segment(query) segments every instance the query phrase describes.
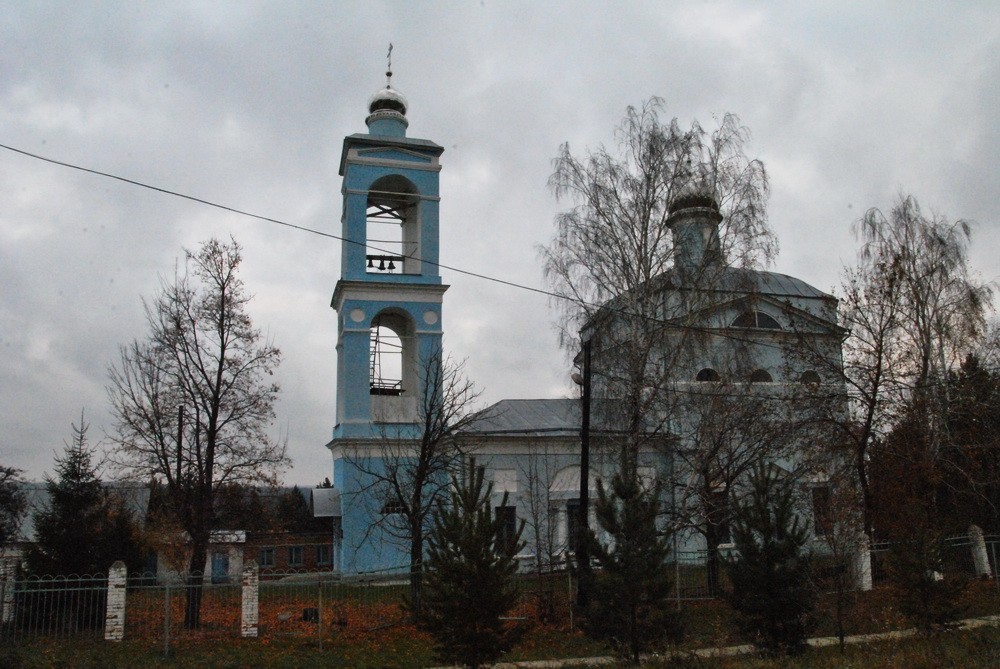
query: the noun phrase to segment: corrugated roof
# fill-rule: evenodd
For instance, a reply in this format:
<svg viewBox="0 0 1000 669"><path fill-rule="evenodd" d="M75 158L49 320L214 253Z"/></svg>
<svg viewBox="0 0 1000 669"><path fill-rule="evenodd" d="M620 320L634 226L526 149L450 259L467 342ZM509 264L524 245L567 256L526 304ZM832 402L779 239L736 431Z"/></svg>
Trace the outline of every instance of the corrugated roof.
<svg viewBox="0 0 1000 669"><path fill-rule="evenodd" d="M544 434L549 436L562 434L568 436L579 435L581 423L580 401L575 399L509 399L498 402L487 409L481 418L472 424L466 431L474 434L489 435L516 434L521 435Z"/></svg>
<svg viewBox="0 0 1000 669"><path fill-rule="evenodd" d="M486 436L514 435L519 436L555 436L578 437L582 426L581 404L579 399L515 399L501 400L484 411L482 416L464 431L468 433ZM619 420L621 412L615 410L618 405L612 402L595 399L591 407L591 433L620 433L625 427Z"/></svg>

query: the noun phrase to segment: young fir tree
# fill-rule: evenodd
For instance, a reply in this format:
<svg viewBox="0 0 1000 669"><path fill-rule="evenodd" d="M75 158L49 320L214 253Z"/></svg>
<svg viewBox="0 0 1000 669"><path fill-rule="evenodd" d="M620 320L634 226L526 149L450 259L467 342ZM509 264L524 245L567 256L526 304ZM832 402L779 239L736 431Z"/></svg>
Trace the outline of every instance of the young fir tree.
<svg viewBox="0 0 1000 669"><path fill-rule="evenodd" d="M26 505L26 501L20 486L20 470L5 466L0 466L0 554L7 544L15 540L19 532L20 524Z"/></svg>
<svg viewBox="0 0 1000 669"><path fill-rule="evenodd" d="M98 476L86 435L88 427L81 417L81 424L72 426L74 435L71 443L67 444L63 454L54 461L57 478L46 477L46 485L49 495L49 507L34 514L35 542L27 552L28 572L38 575L104 575L116 560L122 560L134 574L142 565L142 550L136 535L135 521L122 501L107 491Z"/></svg>
<svg viewBox="0 0 1000 669"><path fill-rule="evenodd" d="M611 540L604 545L591 536L592 554L601 568L593 585L585 626L588 635L608 642L621 655L634 664L638 664L642 653L662 649L666 643L679 639L681 631L679 616L672 608L673 581L665 564L670 551L670 535L657 527L657 518L660 514L662 485L659 481L644 486L634 462L626 462L612 480L609 491L599 482L595 511L598 523Z"/></svg>
<svg viewBox="0 0 1000 669"><path fill-rule="evenodd" d="M732 589L727 598L737 612L741 629L759 648L770 654L797 654L805 649L806 636L812 625L811 613L814 607L816 596L814 591L809 558L804 548L809 536L807 527L796 514L793 484L766 466L757 466L752 473L750 494L744 501L736 503L732 531L737 555L728 565Z"/></svg>
<svg viewBox="0 0 1000 669"><path fill-rule="evenodd" d="M423 585L422 625L434 636L437 652L441 660L475 668L494 661L514 643L516 633L502 619L516 604L518 594L513 579L518 567L514 556L524 545L520 540L523 523L517 529L513 543L505 534L503 518L495 517L491 505L492 484L484 484L484 471L471 460L463 481L455 480L449 505L439 504L432 518ZM507 494L499 506L506 506Z"/></svg>

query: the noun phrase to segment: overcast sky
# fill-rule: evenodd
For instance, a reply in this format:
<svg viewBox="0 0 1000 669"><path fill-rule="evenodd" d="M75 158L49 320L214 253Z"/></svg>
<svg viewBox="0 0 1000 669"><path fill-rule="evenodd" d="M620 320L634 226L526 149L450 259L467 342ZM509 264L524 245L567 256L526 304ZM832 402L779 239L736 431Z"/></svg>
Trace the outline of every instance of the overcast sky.
<svg viewBox="0 0 1000 669"><path fill-rule="evenodd" d="M826 291L835 289L842 266L855 258L851 224L870 206L888 209L899 191L913 192L926 209L977 222L971 259L982 280L1000 279L1000 6L995 2L494 2L295 2L48 3L13 0L0 9L0 143L338 235L341 205L338 165L343 135L365 131L366 99L384 83L386 45L393 42L393 83L410 101L408 136L431 139L445 147L441 177L442 263L522 283L543 286L537 247L549 239L559 206L545 186L560 143L578 151L610 142L625 109L656 94L684 125L734 112L754 132L748 151L765 162L773 186L768 215L782 246L774 270L799 277ZM107 370L120 345L146 333L142 304L188 249L213 236L234 236L245 248L243 279L252 293L251 316L284 353L276 433L286 434L294 464L284 480L310 486L331 473L327 443L334 420L336 313L328 306L339 270L340 243L0 150L0 462L41 478L84 408L95 443L111 428L105 393ZM557 346L551 307L542 296L445 271L445 346L466 364L485 399L570 396L567 357Z"/></svg>

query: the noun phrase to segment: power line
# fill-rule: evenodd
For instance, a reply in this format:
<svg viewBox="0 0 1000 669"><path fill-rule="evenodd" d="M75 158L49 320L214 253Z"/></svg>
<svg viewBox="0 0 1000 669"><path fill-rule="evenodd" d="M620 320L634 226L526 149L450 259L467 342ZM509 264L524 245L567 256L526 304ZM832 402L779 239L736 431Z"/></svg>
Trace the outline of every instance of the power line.
<svg viewBox="0 0 1000 669"><path fill-rule="evenodd" d="M344 238L340 236L243 210L194 196L149 184L125 177L50 158L0 143L0 148L45 162L115 180L233 213L346 243L368 248L366 243ZM421 262L461 274L560 299L570 299L555 293L539 288L525 285L428 260L421 259Z"/></svg>
<svg viewBox="0 0 1000 669"><path fill-rule="evenodd" d="M668 328L705 334L765 348L772 348L783 351L788 348L779 344L745 337L721 328L711 328L673 322L651 316L631 312L624 309L595 304L562 294L428 260L421 259L421 262L464 275L561 300L572 302L584 308L612 313L662 325ZM43 156L1 143L0 148L28 157L48 163L107 178L247 217L334 240L380 251L385 250L369 246L366 242L361 242L345 238L335 234L321 231L274 218L261 215L212 201L114 174ZM943 381L932 385L946 385L948 381ZM622 346L621 341L615 346Z"/></svg>
<svg viewBox="0 0 1000 669"><path fill-rule="evenodd" d="M44 162L103 177L247 217L349 244L387 253L392 251L371 246L366 242L348 239L335 234L317 230L219 203L118 175L51 158L0 143L0 148ZM586 309L636 318L670 328L706 334L766 348L785 349L781 345L740 336L720 328L710 328L673 322L611 306L595 304L552 291L491 276L428 260L420 259L424 263L464 275L561 300L572 302Z"/></svg>

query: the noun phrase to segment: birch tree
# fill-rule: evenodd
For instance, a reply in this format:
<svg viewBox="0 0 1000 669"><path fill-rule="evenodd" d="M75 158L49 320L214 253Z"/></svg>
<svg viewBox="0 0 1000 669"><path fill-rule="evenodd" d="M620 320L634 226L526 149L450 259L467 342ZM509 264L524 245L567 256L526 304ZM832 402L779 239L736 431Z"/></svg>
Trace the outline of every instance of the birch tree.
<svg viewBox="0 0 1000 669"><path fill-rule="evenodd" d="M575 155L565 143L558 152L549 184L557 199L569 206L556 217L556 233L541 251L545 274L559 312L558 328L563 348L574 354L580 338L593 340L594 406L599 408L597 421L608 430L607 449L627 452L632 463L643 448L661 449L678 441L670 439L672 417L678 414L675 371L715 340L698 320L718 296L711 289L725 267L753 268L769 263L777 253L777 241L765 218L769 178L762 162L746 155L750 132L732 113L723 116L713 131L695 123L684 129L677 120L664 120L665 103L654 97L638 107L629 107L615 134L615 144ZM692 268L678 268L683 264L668 220L674 211L690 206L714 209L719 220L717 244L711 250L711 262ZM677 269L684 269L685 290L679 289Z"/></svg>

